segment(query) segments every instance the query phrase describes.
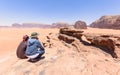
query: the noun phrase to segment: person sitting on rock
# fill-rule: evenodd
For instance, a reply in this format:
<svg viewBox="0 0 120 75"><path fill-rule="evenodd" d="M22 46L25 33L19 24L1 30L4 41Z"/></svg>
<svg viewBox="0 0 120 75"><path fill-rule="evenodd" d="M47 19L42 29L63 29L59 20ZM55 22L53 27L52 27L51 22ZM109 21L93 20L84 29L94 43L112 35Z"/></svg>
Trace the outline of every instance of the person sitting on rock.
<svg viewBox="0 0 120 75"><path fill-rule="evenodd" d="M38 35L40 35L36 32L32 32L34 33L31 33L31 35L29 39L28 40L27 44L26 55L29 59L29 61L36 61L41 58L41 57L45 52L45 51L44 47L43 47L38 39Z"/></svg>

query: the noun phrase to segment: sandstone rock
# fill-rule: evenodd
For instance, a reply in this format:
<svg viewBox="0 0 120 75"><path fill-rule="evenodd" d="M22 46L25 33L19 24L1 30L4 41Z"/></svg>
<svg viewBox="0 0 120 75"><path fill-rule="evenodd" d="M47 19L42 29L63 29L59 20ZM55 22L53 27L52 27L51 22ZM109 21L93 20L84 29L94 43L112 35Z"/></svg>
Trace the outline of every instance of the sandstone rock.
<svg viewBox="0 0 120 75"><path fill-rule="evenodd" d="M79 29L87 29L87 26L85 22L81 21L77 21L74 26L74 28Z"/></svg>
<svg viewBox="0 0 120 75"><path fill-rule="evenodd" d="M61 34L66 34L66 35L75 37L79 39L81 39L81 37L83 34L82 33L84 32L76 29L63 28L61 28L60 31Z"/></svg>
<svg viewBox="0 0 120 75"><path fill-rule="evenodd" d="M109 49L106 51L111 54L114 58L116 58L120 57L120 47L119 49L120 45L120 42L118 42L118 37L117 40L114 36L108 35L102 35L96 36L92 36L88 35L90 36L86 35L85 34L86 39L91 42L92 45L95 45L99 47L105 48Z"/></svg>
<svg viewBox="0 0 120 75"><path fill-rule="evenodd" d="M71 43L76 40L73 39L75 38L73 38L64 34L59 34L58 38L61 40L65 41L65 42L70 44Z"/></svg>
<svg viewBox="0 0 120 75"><path fill-rule="evenodd" d="M82 39L84 41L82 38L83 35L85 36L88 41L86 42L90 41L92 45L94 45L101 48L103 50L108 53L112 55L112 57L116 58L120 58L120 40L119 42L120 37L112 35L102 35L100 34L96 35L82 34L84 32L82 31L81 31L73 29L66 28L62 28L61 27L60 32L61 33L58 38L61 40L62 40L70 44L72 43L73 46L73 43L77 37L77 40L81 40L82 43ZM79 48L77 44L75 43L76 48ZM77 42L79 45L78 41Z"/></svg>
<svg viewBox="0 0 120 75"><path fill-rule="evenodd" d="M90 27L98 28L102 28L115 29L120 29L120 15L115 15L117 16L103 16L98 20L97 20L91 24L90 23Z"/></svg>
<svg viewBox="0 0 120 75"><path fill-rule="evenodd" d="M79 52L80 51L80 47L79 42L80 44L79 40L70 36L68 36L64 34L59 34L58 38L61 40L65 41L66 43L70 44L75 47L78 51Z"/></svg>

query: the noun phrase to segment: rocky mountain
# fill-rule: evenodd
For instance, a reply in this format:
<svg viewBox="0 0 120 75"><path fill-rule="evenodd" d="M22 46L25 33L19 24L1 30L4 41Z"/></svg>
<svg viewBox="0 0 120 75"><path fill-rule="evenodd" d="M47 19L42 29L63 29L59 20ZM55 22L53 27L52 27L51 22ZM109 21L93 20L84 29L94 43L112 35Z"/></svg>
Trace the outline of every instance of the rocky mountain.
<svg viewBox="0 0 120 75"><path fill-rule="evenodd" d="M45 28L51 28L52 26L48 24L44 24L36 23L25 23L21 24L16 23L12 24L12 27L27 27L32 28L32 27Z"/></svg>
<svg viewBox="0 0 120 75"><path fill-rule="evenodd" d="M74 28L79 29L87 29L87 26L85 22L83 21L77 21L74 26Z"/></svg>
<svg viewBox="0 0 120 75"><path fill-rule="evenodd" d="M102 28L113 29L120 29L120 15L117 15L113 16L103 16L98 20L97 20L91 24L90 23L90 27L98 28Z"/></svg>
<svg viewBox="0 0 120 75"><path fill-rule="evenodd" d="M32 28L32 27L45 28L58 28L65 27L69 27L69 24L67 23L61 22L57 22L55 23L51 24L53 25L48 24L44 24L36 23L26 23L20 24L16 23L12 24L12 27L27 27Z"/></svg>

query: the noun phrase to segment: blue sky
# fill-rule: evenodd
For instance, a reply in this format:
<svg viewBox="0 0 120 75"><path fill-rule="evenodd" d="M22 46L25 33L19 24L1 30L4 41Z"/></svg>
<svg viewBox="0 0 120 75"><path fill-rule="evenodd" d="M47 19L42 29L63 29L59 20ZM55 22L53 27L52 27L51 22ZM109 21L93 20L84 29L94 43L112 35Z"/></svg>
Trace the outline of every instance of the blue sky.
<svg viewBox="0 0 120 75"><path fill-rule="evenodd" d="M55 22L66 22L71 24L72 23L76 22L78 20L82 20L89 24L104 15L120 15L120 0L0 0L0 25L10 25L14 23L23 23L27 22L36 23L42 23L51 24Z"/></svg>

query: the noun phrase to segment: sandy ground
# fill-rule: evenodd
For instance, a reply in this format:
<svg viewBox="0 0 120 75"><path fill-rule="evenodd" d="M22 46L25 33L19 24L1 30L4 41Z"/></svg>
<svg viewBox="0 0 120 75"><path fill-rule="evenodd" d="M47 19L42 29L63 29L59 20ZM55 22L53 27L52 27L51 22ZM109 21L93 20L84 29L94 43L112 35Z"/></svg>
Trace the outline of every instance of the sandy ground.
<svg viewBox="0 0 120 75"><path fill-rule="evenodd" d="M29 35L33 32L37 32L41 35L39 37L40 39L38 40L42 40L41 41L46 38L46 34L47 35L50 33L58 33L58 29L47 29L33 28L19 28L21 29L15 28L0 28L0 56L2 53L2 55L6 53L7 52L11 51L12 50L16 50L17 48L17 47L22 40L22 37L27 34L27 35L31 36Z"/></svg>
<svg viewBox="0 0 120 75"><path fill-rule="evenodd" d="M113 59L110 54L107 53L98 48L91 46L86 46L81 43L80 44L81 51L82 52L78 53L75 47L73 47L69 44L64 43L63 41L59 41L57 38L57 37L59 30L60 29L48 29L30 28L19 28L21 29L15 28L0 28L0 66L3 68L0 68L0 75L120 75L120 61L116 59ZM17 58L15 53L18 45L22 39L22 36L26 34L30 35L31 32L33 32L35 31L40 33L39 40L42 42L46 42L46 37L49 33L53 33L51 37L53 39L51 40L53 43L53 47L51 48L46 47L46 53L44 54L45 58L35 63L31 63L27 61L29 59L24 59L22 60ZM101 34L111 34L120 35L120 30L105 29L89 28L83 31L86 33Z"/></svg>

